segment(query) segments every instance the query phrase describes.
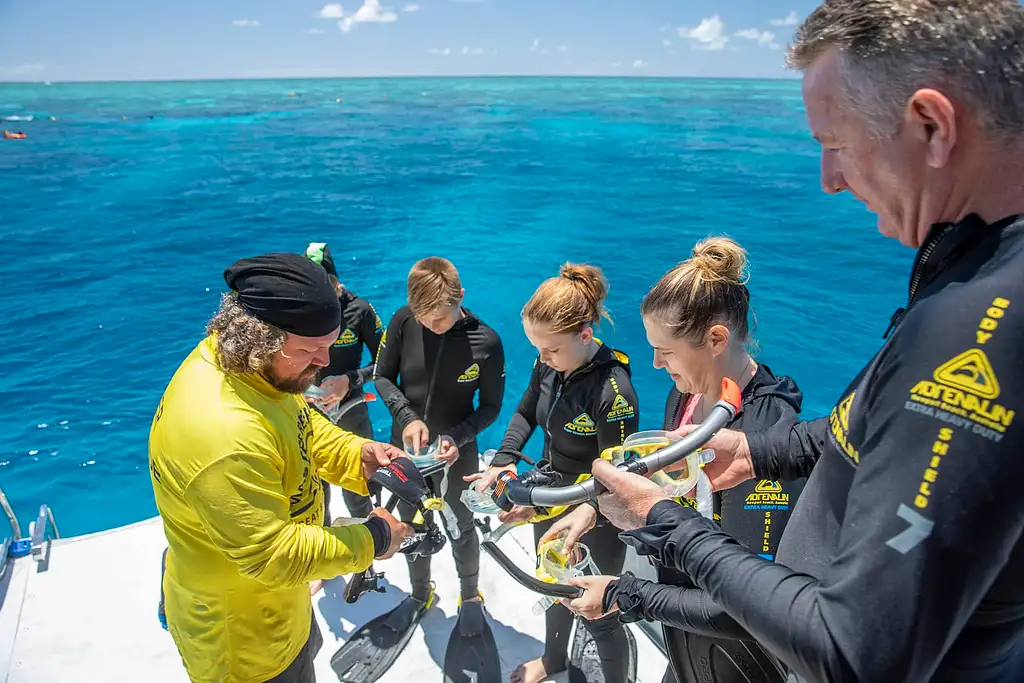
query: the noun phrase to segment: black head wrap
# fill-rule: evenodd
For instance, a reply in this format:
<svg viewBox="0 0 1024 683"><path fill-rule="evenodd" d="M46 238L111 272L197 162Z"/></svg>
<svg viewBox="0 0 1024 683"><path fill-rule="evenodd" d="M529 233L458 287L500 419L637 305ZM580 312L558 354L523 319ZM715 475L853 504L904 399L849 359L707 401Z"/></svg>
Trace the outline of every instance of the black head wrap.
<svg viewBox="0 0 1024 683"><path fill-rule="evenodd" d="M326 272L336 278L338 277L335 264L327 243L314 242L309 244L306 250L306 257L322 266Z"/></svg>
<svg viewBox="0 0 1024 683"><path fill-rule="evenodd" d="M341 325L342 315L338 297L323 268L302 255L287 253L273 253L237 261L224 272L225 281L231 289L237 292L240 304L252 315L287 332L306 337L319 337L329 334Z"/></svg>

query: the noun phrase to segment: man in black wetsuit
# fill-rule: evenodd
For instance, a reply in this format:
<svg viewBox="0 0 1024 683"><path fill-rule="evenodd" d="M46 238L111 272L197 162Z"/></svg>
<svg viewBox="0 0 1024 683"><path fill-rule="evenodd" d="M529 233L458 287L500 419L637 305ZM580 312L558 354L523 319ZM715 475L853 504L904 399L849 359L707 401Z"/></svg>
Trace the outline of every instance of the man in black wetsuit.
<svg viewBox="0 0 1024 683"><path fill-rule="evenodd" d="M810 474L773 564L754 555L690 509L662 499L653 483L596 462L594 473L613 493L601 497L601 509L639 550L688 573L736 621L789 668L791 680L843 682L1021 681L1024 677L1024 430L1015 416L1024 403L1024 148L1024 10L1018 0L830 0L812 13L799 30L789 53L790 64L803 71L803 93L810 127L822 146L822 182L827 192L849 191L877 214L880 232L919 250L911 273L908 305L897 312L879 352L841 394L830 417L750 434L723 430L710 442L717 459L705 469L720 488L754 477L772 479ZM635 596L606 594L598 610L632 611ZM575 608L590 606L585 595Z"/></svg>
<svg viewBox="0 0 1024 683"><path fill-rule="evenodd" d="M373 380L374 364L383 332L383 324L372 305L366 300L352 293L339 282L336 266L327 243L313 241L306 249L306 257L323 267L337 292L342 311L342 322L340 336L330 349L330 364L318 372L317 383L332 393L323 404L328 408L360 396L365 384ZM334 423L343 429L369 439L374 437L367 404L361 403L349 409ZM351 517L366 517L373 508L370 498L344 489L342 494ZM329 503L331 486L324 481L325 505L325 525L330 525ZM370 363L363 365L363 347L369 351Z"/></svg>
<svg viewBox="0 0 1024 683"><path fill-rule="evenodd" d="M458 520L460 535L452 544L463 602L478 600L479 540L473 524L472 513L460 502L460 493L469 486L462 478L479 471L477 435L496 420L501 409L505 380L505 362L502 344L496 332L462 305L464 293L455 265L445 259L432 256L413 265L408 278L408 304L392 316L377 357L375 385L393 417L391 443L424 451L437 437L452 442L458 449L458 459L449 469L446 499ZM412 597L424 603L430 599L430 557L409 558ZM400 518L410 522L415 510L399 503ZM474 408L474 395L478 396L478 406ZM433 482L439 492L440 481Z"/></svg>

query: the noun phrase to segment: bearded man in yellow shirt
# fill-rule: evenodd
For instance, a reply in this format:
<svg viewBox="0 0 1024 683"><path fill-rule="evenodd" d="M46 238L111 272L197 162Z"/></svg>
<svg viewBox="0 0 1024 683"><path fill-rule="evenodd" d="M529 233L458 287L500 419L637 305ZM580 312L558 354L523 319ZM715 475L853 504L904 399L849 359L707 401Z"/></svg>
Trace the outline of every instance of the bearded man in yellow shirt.
<svg viewBox="0 0 1024 683"><path fill-rule="evenodd" d="M404 454L399 449L345 432L308 407L301 395L329 360L329 349L340 332L341 312L336 293L322 267L297 254L277 253L239 260L223 273L230 290L207 327L207 335L176 370L157 408L149 439L151 481L168 544L162 588L167 625L193 683L314 682L313 659L323 641L312 613L308 582L365 570L374 559L390 558L413 530L379 507L366 520L323 528L324 500L321 479L367 496L366 478L377 468Z"/></svg>

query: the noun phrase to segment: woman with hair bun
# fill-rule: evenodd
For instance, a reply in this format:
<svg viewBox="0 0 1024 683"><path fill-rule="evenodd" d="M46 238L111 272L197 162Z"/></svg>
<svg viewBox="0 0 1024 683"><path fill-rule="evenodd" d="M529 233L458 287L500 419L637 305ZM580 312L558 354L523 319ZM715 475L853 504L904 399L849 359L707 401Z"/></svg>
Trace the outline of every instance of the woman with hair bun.
<svg viewBox="0 0 1024 683"><path fill-rule="evenodd" d="M543 458L536 466L569 484L590 473L594 461L607 449L621 445L627 436L637 431L639 412L626 355L603 344L593 335L601 317L609 317L604 305L609 287L601 270L594 266L567 263L561 267L559 276L544 281L523 308L521 315L526 335L538 353L529 385L506 431L501 445L486 474L468 478L485 477L489 483L504 469L515 471L521 452L534 430L539 426L544 436ZM511 676L512 683L538 683L569 667L567 653L573 615L562 605L556 603L547 609L544 656L520 665ZM629 641L617 614L597 621L583 621L594 639L606 683L626 683L630 664ZM591 557L601 571L616 574L622 569L626 549L613 525L604 522L579 539L590 549ZM538 541L555 521L545 518L545 511L518 506L498 516L501 522L537 520L534 526L534 537ZM588 510L597 518L595 507L581 505Z"/></svg>
<svg viewBox="0 0 1024 683"><path fill-rule="evenodd" d="M742 410L726 427L746 431L761 431L781 422L796 423L803 396L792 378L776 375L750 355L749 299L746 251L729 237L710 237L695 244L690 258L671 269L647 292L640 309L649 344L654 348L654 367L666 370L673 382L666 405L663 428L670 431L705 420L719 395L723 377L734 380L742 390ZM637 578L629 573L623 576L584 577L578 581L588 589L583 597L567 602L570 609L586 617L620 615L625 622L641 619L662 622L669 664L663 683L709 681L716 683L780 683L786 678L776 660L683 573L656 562L658 583ZM714 495L714 517L723 530L747 548L772 560L805 480L778 482L754 479ZM550 528L549 538L561 533L572 536L590 527L590 515L579 509Z"/></svg>

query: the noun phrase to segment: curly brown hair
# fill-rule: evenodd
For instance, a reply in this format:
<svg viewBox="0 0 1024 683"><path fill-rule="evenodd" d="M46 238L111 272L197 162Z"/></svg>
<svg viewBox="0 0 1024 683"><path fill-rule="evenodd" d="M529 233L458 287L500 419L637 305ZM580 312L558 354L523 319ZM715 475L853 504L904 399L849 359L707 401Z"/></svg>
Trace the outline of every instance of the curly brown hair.
<svg viewBox="0 0 1024 683"><path fill-rule="evenodd" d="M281 350L286 338L286 332L257 318L243 308L236 292L227 292L222 297L220 308L206 326L207 334L216 334L216 351L219 364L225 372L237 374L256 373L268 367L274 354Z"/></svg>

